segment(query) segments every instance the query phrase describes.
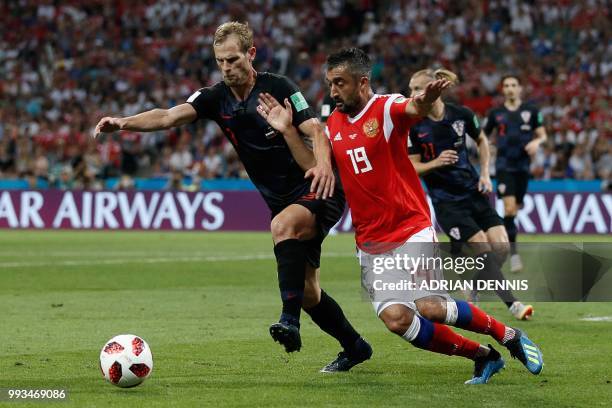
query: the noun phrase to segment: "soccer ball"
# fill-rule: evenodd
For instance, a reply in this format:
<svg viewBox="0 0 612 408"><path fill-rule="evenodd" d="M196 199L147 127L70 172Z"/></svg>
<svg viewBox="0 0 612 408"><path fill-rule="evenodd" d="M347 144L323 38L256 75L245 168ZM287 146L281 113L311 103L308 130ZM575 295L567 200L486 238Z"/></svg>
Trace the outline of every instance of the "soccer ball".
<svg viewBox="0 0 612 408"><path fill-rule="evenodd" d="M137 336L129 334L125 334L114 337L106 342L100 353L100 368L104 377L112 384L124 388L133 387L140 384L151 375L153 364L152 353L147 343L141 338Z"/></svg>

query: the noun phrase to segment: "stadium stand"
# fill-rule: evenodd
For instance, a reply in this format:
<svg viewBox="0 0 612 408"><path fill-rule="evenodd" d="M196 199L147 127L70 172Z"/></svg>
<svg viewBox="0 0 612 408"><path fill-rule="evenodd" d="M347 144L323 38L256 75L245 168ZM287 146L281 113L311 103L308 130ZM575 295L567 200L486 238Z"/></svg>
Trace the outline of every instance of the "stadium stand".
<svg viewBox="0 0 612 408"><path fill-rule="evenodd" d="M30 187L101 189L107 179L118 179L117 188L132 188L134 177L166 177L169 188L179 188L182 176L197 180L246 177L243 167L215 124L201 122L147 136L123 131L96 141L91 138L92 128L102 115L128 115L156 107L169 107L184 102L193 91L221 80L212 53L212 35L218 23L230 20L248 21L255 32L258 70L285 73L298 84L313 107L319 105L326 91L322 74L326 53L343 45L357 45L367 50L374 59L373 80L376 93L407 92L411 73L421 68L443 66L457 72L463 82L447 96L468 105L482 118L490 107L499 102L499 80L505 72L517 73L523 82L527 99L539 105L550 137L531 164L534 179L564 179L601 180L605 190L612 179L612 151L610 101L612 86L612 26L606 0L480 1L348 1L340 0L302 1L265 0L204 2L191 0L127 1L2 1L0 17L0 179L25 179Z"/></svg>

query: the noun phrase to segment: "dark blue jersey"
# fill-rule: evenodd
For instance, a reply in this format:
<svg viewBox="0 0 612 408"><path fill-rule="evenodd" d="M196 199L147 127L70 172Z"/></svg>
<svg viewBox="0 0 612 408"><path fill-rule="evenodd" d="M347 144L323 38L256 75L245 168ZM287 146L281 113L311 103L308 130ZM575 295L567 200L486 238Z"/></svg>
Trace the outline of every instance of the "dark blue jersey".
<svg viewBox="0 0 612 408"><path fill-rule="evenodd" d="M503 105L493 109L488 114L485 125L483 129L488 136L495 130L497 130L495 139L497 148L496 165L497 171L520 172L529 172L530 158L525 150L525 146L533 139L535 129L543 125L542 115L536 107L523 103L514 111L509 110Z"/></svg>
<svg viewBox="0 0 612 408"><path fill-rule="evenodd" d="M310 180L304 180L304 172L293 157L284 137L273 129L257 112L259 93L269 93L282 104L285 98L289 98L293 108L293 125L297 128L302 122L315 117L313 112L295 84L283 76L262 72L258 72L254 86L246 101L239 101L224 82L220 82L211 87L203 88L196 92L187 100L195 109L199 119L211 119L217 123L236 150L250 178L260 192L273 213L277 213L300 197L310 192Z"/></svg>
<svg viewBox="0 0 612 408"><path fill-rule="evenodd" d="M411 128L409 140L409 154L420 154L421 162L428 162L434 160L445 150L455 150L458 155L458 163L434 169L422 176L434 204L445 201L458 201L467 197L478 189L479 175L469 161L465 140L467 134L476 141L480 133L480 126L476 115L468 108L446 102L444 117L441 121L435 121L427 117L423 119Z"/></svg>

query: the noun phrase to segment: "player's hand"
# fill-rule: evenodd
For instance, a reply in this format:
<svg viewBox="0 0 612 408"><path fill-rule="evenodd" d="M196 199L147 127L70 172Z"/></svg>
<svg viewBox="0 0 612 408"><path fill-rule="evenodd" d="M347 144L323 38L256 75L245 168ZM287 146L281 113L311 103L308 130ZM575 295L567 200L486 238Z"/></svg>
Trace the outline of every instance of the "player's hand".
<svg viewBox="0 0 612 408"><path fill-rule="evenodd" d="M431 82L426 86L425 91L414 97L414 102L418 104L431 105L435 100L439 98L442 92L443 91L451 86L453 84L449 81L440 79Z"/></svg>
<svg viewBox="0 0 612 408"><path fill-rule="evenodd" d="M439 156L435 159L436 167L441 167L455 164L458 160L459 158L457 152L454 150L445 150L441 152Z"/></svg>
<svg viewBox="0 0 612 408"><path fill-rule="evenodd" d="M479 180L478 184L478 188L479 192L485 194L489 193L493 191L492 183L489 175L487 174L481 174Z"/></svg>
<svg viewBox="0 0 612 408"><path fill-rule="evenodd" d="M275 129L280 132L283 133L289 129L292 125L292 117L293 113L291 104L286 97L284 101L284 107L271 95L267 93L260 93L258 100L259 104L257 108L258 113Z"/></svg>
<svg viewBox="0 0 612 408"><path fill-rule="evenodd" d="M538 140L532 140L524 148L528 155L533 156L535 155L539 147L540 143L540 141Z"/></svg>
<svg viewBox="0 0 612 408"><path fill-rule="evenodd" d="M319 162L317 165L306 171L304 178L312 178L311 187L310 191L316 193L316 199L320 198L325 199L333 196L335 185L335 176L332 168L331 163L324 164Z"/></svg>
<svg viewBox="0 0 612 408"><path fill-rule="evenodd" d="M101 133L111 133L117 131L121 129L121 122L120 118L104 117L98 122L95 128L93 136L95 138Z"/></svg>

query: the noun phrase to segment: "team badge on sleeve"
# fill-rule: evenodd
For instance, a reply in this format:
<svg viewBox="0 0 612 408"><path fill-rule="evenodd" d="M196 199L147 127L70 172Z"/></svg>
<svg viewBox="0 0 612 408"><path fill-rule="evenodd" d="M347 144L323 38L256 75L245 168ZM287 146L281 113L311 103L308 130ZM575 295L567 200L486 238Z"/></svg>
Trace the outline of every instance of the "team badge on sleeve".
<svg viewBox="0 0 612 408"><path fill-rule="evenodd" d="M363 125L363 130L366 136L371 138L377 136L377 135L379 131L379 124L376 118L373 118L369 120Z"/></svg>
<svg viewBox="0 0 612 408"><path fill-rule="evenodd" d="M309 105L304 97L301 92L298 91L290 96L290 98L297 112L307 109Z"/></svg>

